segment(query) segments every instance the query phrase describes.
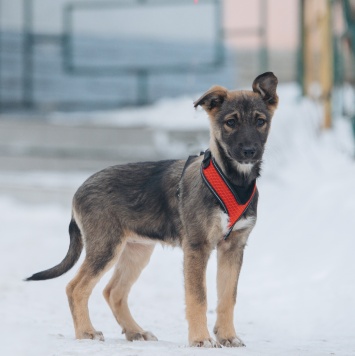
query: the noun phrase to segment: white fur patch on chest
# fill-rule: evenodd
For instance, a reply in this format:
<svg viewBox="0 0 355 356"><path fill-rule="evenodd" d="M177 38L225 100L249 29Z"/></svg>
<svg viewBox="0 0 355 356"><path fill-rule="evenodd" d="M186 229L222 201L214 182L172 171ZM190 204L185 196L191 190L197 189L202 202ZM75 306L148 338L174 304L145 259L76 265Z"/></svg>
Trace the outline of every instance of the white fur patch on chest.
<svg viewBox="0 0 355 356"><path fill-rule="evenodd" d="M241 173L246 174L244 175L250 174L251 171L254 165L255 164L249 163L243 163L235 162L236 164L237 170Z"/></svg>
<svg viewBox="0 0 355 356"><path fill-rule="evenodd" d="M240 230L253 227L255 224L255 217L248 217L246 218L242 218L234 225L233 230L234 231ZM223 234L225 234L228 232L229 216L225 213L222 211L220 214L221 221L221 225Z"/></svg>

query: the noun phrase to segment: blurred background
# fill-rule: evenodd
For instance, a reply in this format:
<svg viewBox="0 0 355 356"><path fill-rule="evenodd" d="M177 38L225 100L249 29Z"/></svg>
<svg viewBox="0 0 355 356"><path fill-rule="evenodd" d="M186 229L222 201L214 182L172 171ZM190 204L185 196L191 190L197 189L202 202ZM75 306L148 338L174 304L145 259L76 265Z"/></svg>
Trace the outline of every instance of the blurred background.
<svg viewBox="0 0 355 356"><path fill-rule="evenodd" d="M75 268L62 278L45 284L24 284L22 278L62 260L67 248L67 229L72 197L78 186L91 174L110 165L136 161L186 157L208 148L209 126L205 112L193 109L193 101L216 83L231 89L250 89L254 78L265 71L272 71L279 79L278 94L281 102L274 118L258 188L261 194L258 223L249 243L238 294L238 319L242 338L250 348L242 351L246 355L355 355L355 342L353 337L355 269L354 257L355 203L355 0L11 0L0 1L0 254L0 269L7 272L0 278L0 332L9 342L4 354L21 355L60 354L88 354L92 349L103 355L112 355L116 349L117 328L101 295L102 285L94 295L93 312L108 341L103 346L75 343L63 286L73 275ZM181 265L181 251L164 251L157 247L147 271L134 289L131 301L134 309L163 342L159 350L151 346L152 355L189 355L186 343ZM124 348L122 356L146 350L139 343L129 345L119 336ZM216 298L213 285L209 295L209 322L212 330ZM216 264L211 258L208 282L214 284ZM43 334L52 347L51 352L40 350Z"/></svg>
<svg viewBox="0 0 355 356"><path fill-rule="evenodd" d="M321 126L331 129L334 116L346 116L354 123L354 65L355 37L354 0L292 0L288 1L276 0L179 0L56 1L40 0L0 0L0 106L1 124L0 169L55 169L84 169L95 170L111 163L162 158L168 156L179 157L189 152L171 150L156 143L156 133L148 129L150 124L144 116L144 107L167 99L184 97L192 100L216 83L230 89L250 87L253 79L260 73L271 70L278 76L280 83L297 83L300 89L299 96L307 96L320 106L323 116ZM200 145L205 133L190 128L188 135L178 122L187 118L185 113L165 136L165 142L175 142L190 149ZM118 110L141 107L140 119L133 117L125 121ZM95 121L95 131L87 127Z"/></svg>

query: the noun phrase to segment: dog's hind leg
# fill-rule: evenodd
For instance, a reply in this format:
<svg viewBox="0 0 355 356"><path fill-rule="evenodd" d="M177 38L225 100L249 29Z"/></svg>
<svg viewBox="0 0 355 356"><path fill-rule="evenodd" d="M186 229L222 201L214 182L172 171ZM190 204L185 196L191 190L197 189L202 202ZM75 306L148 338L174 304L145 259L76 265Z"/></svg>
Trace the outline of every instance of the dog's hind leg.
<svg viewBox="0 0 355 356"><path fill-rule="evenodd" d="M151 332L145 331L136 323L131 314L128 305L128 295L133 284L134 284L149 261L154 248L154 244L146 244L127 242L116 266L113 276L103 292L104 296L112 311L117 321L122 328L122 332L125 333L126 339L130 341L137 340L147 340L156 341L157 339Z"/></svg>
<svg viewBox="0 0 355 356"><path fill-rule="evenodd" d="M72 315L77 339L95 339L105 341L102 333L95 330L90 320L88 306L88 301L93 289L105 272L113 266L123 249L124 243L117 240L115 244L109 244L101 247L101 250L96 249L95 251L87 247L87 254L85 259L77 274L74 278L68 285L66 289L70 308Z"/></svg>

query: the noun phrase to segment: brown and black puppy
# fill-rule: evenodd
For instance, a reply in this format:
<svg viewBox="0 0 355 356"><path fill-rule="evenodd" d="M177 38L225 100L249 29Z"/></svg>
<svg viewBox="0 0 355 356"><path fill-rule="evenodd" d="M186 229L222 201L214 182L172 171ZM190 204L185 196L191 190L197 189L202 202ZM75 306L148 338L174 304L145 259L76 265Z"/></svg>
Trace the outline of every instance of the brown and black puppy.
<svg viewBox="0 0 355 356"><path fill-rule="evenodd" d="M147 264L157 242L183 247L184 255L184 269L186 300L186 316L189 326L189 342L191 346L216 347L222 345L235 347L244 345L236 334L233 322L233 313L236 300L238 279L243 259L243 251L250 233L256 221L258 194L254 195L251 202L227 239L222 239L227 230L228 217L202 179L200 169L203 157L195 157L186 166L183 160L137 163L110 167L91 176L78 190L73 198L72 217L69 228L70 240L69 250L63 261L51 269L35 274L27 280L43 280L58 277L70 269L77 262L85 241L86 257L76 276L67 286L67 293L77 338L104 339L102 333L95 330L90 320L88 309L88 299L94 287L105 272L115 265L113 276L104 291L104 296L128 340L157 340L155 336L138 325L131 315L127 302L129 291ZM212 156L239 195L246 194L259 175L262 158L274 111L278 103L278 97L276 93L277 78L269 71L257 77L253 83L253 91L230 91L218 86L213 87L194 103L195 107L202 106L209 116L211 129L210 150ZM217 247L218 264L217 281L218 295L217 318L214 330L216 341L212 339L207 328L206 267L211 251Z"/></svg>

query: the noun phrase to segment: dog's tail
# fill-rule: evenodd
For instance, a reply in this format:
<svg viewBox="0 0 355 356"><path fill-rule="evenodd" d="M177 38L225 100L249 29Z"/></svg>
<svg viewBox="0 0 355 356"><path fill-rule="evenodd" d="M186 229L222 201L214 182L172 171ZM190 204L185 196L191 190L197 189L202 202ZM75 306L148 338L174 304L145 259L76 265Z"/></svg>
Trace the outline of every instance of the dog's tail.
<svg viewBox="0 0 355 356"><path fill-rule="evenodd" d="M78 260L82 251L83 247L83 243L82 239L81 232L73 217L69 225L70 245L67 254L61 263L47 270L36 273L24 280L28 281L53 279L60 276L65 273L73 267Z"/></svg>

